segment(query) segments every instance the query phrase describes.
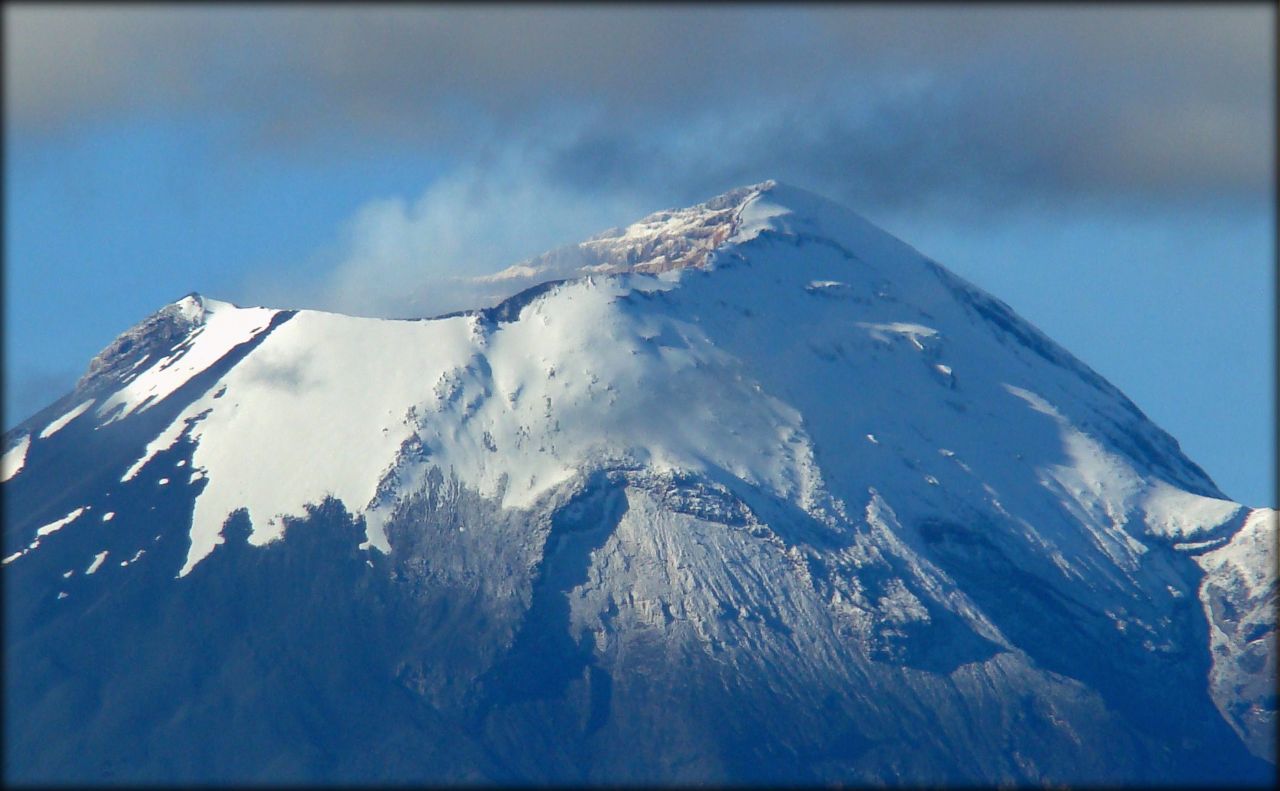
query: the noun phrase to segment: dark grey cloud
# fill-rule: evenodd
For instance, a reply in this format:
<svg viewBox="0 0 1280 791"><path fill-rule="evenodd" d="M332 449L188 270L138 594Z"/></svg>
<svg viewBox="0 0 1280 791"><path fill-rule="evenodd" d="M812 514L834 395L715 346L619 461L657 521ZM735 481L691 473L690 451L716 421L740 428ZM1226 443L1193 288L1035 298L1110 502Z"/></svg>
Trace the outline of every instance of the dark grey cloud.
<svg viewBox="0 0 1280 791"><path fill-rule="evenodd" d="M1115 8L1038 9L908 7L900 12L832 13L819 28L832 53L859 51L805 84L814 89L772 96L754 112L725 102L726 118L715 144L691 153L680 141L688 126L671 135L658 126L623 127L602 122L556 150L550 165L559 176L584 186L593 181L632 183L637 179L688 175L694 162L704 187L770 176L800 182L855 203L893 209L951 202L965 206L1116 197L1140 201L1197 198L1266 199L1274 188L1273 45L1267 9Z"/></svg>
<svg viewBox="0 0 1280 791"><path fill-rule="evenodd" d="M249 148L323 157L358 146L420 148L462 163L520 148L549 181L589 194L620 189L692 200L764 176L796 181L864 205L963 205L1120 196L1142 201L1210 195L1258 200L1274 190L1274 9L1264 5L1235 6L620 6L167 7L6 5L6 123L17 136L72 134L93 120L138 110L207 115L228 120Z"/></svg>

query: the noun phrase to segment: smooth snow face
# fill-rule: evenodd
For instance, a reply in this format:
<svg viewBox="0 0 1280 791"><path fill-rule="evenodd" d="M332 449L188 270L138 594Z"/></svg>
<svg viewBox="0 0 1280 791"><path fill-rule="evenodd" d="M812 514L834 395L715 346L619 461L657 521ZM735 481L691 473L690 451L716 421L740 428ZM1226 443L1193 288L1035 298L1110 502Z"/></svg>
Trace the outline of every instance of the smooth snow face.
<svg viewBox="0 0 1280 791"><path fill-rule="evenodd" d="M530 507L542 494L582 470L607 463L732 477L818 511L829 509L799 413L767 394L694 323L625 309L625 300L654 298L673 287L671 281L639 276L586 282L554 290L529 306L517 322L500 326L482 339L475 352L484 354L460 370L443 372L432 398L420 405L420 440L429 457L424 462L403 464L395 470L399 480L411 490L429 466L438 465L488 496L501 495L505 507ZM380 524L390 503L383 503L367 516L371 526Z"/></svg>
<svg viewBox="0 0 1280 791"><path fill-rule="evenodd" d="M82 402L68 412L52 422L40 432L39 438L44 439L49 437L56 433L89 408L96 400L91 398Z"/></svg>
<svg viewBox="0 0 1280 791"><path fill-rule="evenodd" d="M205 299L201 308L203 321L170 355L145 368L140 374L103 401L94 414L104 419L103 425L122 419L139 410L144 410L167 397L197 374L205 370L236 346L249 340L265 329L279 311L263 308L239 308L228 303ZM176 303L185 315L195 310L193 298Z"/></svg>
<svg viewBox="0 0 1280 791"><path fill-rule="evenodd" d="M1187 492L1160 481L1154 481L1149 488L1143 500L1145 525L1150 534L1183 540L1194 539L1201 535L1214 531L1244 510L1244 506L1228 500L1205 497Z"/></svg>
<svg viewBox="0 0 1280 791"><path fill-rule="evenodd" d="M192 546L180 575L184 575L220 542L223 522L235 509L246 507L254 529L251 540L259 546L283 535L283 516L302 516L306 506L331 494L357 513L373 498L378 482L413 429L407 411L429 392L430 384L441 372L466 365L472 350L471 334L475 319L461 317L430 322L382 321L303 311L277 329L226 376L213 392L191 405L157 441L167 448L191 421L190 437L197 444L191 461L193 482L201 475L209 482L196 500L191 531Z"/></svg>
<svg viewBox="0 0 1280 791"><path fill-rule="evenodd" d="M1062 496L1064 504L1084 523L1092 526L1139 554L1145 550L1123 529L1131 518L1140 515L1145 534L1171 539L1186 540L1211 533L1244 509L1236 502L1189 493L1158 479L1145 478L1123 457L1106 449L1099 441L1081 431L1042 397L1025 389L1007 386L1010 392L1028 402L1035 411L1051 416L1060 428L1063 447L1069 459L1069 463L1049 465L1042 470L1044 485ZM1137 557L1131 553L1126 560L1113 556L1117 563L1132 565Z"/></svg>
<svg viewBox="0 0 1280 791"><path fill-rule="evenodd" d="M664 469L703 471L713 468L818 508L820 481L797 413L765 395L693 324L620 314L615 303L632 289L612 280L552 294L531 306L517 322L486 331L473 316L426 322L391 322L303 312L274 332L214 389L223 395L198 400L165 431L131 473L187 430L196 445L191 464L210 481L196 501L186 573L218 543L223 522L236 508L247 507L257 545L280 537L285 516L302 516L305 506L331 493L357 514L369 504L405 441L414 436L429 450L429 463L453 472L489 496L502 490L504 506L527 507L542 493L573 476L584 459L624 461ZM384 513L369 513L369 543L385 551L391 549L380 531ZM409 464L397 473L410 480L426 470ZM648 277L642 285L649 291L671 287ZM247 457L256 460L252 472L243 466Z"/></svg>
<svg viewBox="0 0 1280 791"><path fill-rule="evenodd" d="M8 481L20 472L24 466L31 439L30 434L24 434L17 443L4 453L0 460L0 482Z"/></svg>

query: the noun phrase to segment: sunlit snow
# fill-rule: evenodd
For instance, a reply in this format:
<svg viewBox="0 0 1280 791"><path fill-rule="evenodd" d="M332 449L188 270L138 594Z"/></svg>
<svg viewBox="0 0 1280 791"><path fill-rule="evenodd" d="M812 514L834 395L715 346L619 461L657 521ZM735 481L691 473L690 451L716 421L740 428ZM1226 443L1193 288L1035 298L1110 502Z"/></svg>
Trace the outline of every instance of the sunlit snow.
<svg viewBox="0 0 1280 791"><path fill-rule="evenodd" d="M132 480L141 470L156 454L170 449L181 437L187 427L186 421L179 420L172 423L167 427L154 439L149 442L143 455L129 467L120 479L122 483Z"/></svg>
<svg viewBox="0 0 1280 791"><path fill-rule="evenodd" d="M35 533L35 540L22 550L5 558L3 563L8 564L25 554L38 548L44 538L60 530L80 517L89 507L83 506L75 509L62 518L46 524L38 528Z"/></svg>
<svg viewBox="0 0 1280 791"><path fill-rule="evenodd" d="M109 553L109 552L105 550L96 554L93 561L85 571L85 575L92 575L101 567Z"/></svg>
<svg viewBox="0 0 1280 791"><path fill-rule="evenodd" d="M1131 420L1114 412L1112 392L1079 387L1079 372L1052 361L1050 353L1010 355L1000 325L977 314L970 287L864 220L795 190L767 185L711 208L664 212L559 253L524 262L490 279L512 283L559 274L579 278L547 289L498 323L467 315L420 321L372 320L304 310L277 328L153 439L122 477L125 482L185 436L192 444L190 481L204 484L196 495L183 576L221 541L222 524L236 509L247 509L255 546L280 538L286 520L331 495L366 521L366 546L390 550L383 528L398 496L419 486L432 466L508 508L531 508L543 494L592 466L612 464L730 477L796 505L824 523L865 497L865 481L883 481L882 496L917 517L947 508L968 490L1044 548L1068 577L1099 550L1122 569L1135 569L1150 537L1193 537L1232 517L1232 504L1195 495L1138 468L1095 432L1097 420ZM271 316L211 303L207 324L175 359L155 364L126 389L131 409L147 397L153 372L212 363L234 338L250 338ZM383 479L397 481L386 498L377 498ZM1031 408L1007 411L1011 393ZM961 388L951 377L957 368L969 371ZM1065 529L1064 512L1086 528ZM831 399L830 391L857 394L854 399ZM837 292L852 299L814 299ZM1000 481L999 497L986 482Z"/></svg>
<svg viewBox="0 0 1280 791"><path fill-rule="evenodd" d="M228 303L207 299L204 303L204 320L173 354L149 366L138 376L105 400L95 412L110 423L128 416L136 410L144 410L165 398L184 384L193 376L206 369L237 345L249 340L266 328L278 311L264 308L240 308Z"/></svg>
<svg viewBox="0 0 1280 791"><path fill-rule="evenodd" d="M54 533L77 519L87 508L82 506L74 510L62 518L51 523L44 525L36 530L36 537L42 537Z"/></svg>
<svg viewBox="0 0 1280 791"><path fill-rule="evenodd" d="M48 438L58 432L73 420L87 410L96 400L91 398L84 401L63 415L52 422L41 431L38 436L42 439Z"/></svg>
<svg viewBox="0 0 1280 791"><path fill-rule="evenodd" d="M24 465L31 438L29 434L24 434L13 447L6 451L0 459L0 482L8 481L21 471Z"/></svg>
<svg viewBox="0 0 1280 791"><path fill-rule="evenodd" d="M177 575L185 576L220 544L227 517L244 508L255 547L283 538L287 521L330 496L366 525L364 548L390 552L389 519L437 473L466 493L466 515L435 535L442 543L484 541L505 521L540 525L596 471L626 477L625 514L591 553L588 580L569 594L572 629L608 645L605 565L618 541L655 542L667 572L636 577L707 583L726 563L700 538L731 535L762 551L783 553L803 584L773 591L817 592L862 640L878 627L940 626L934 637L944 653L953 615L1005 653L950 677L1021 662L1014 626L1025 616L991 610L981 595L1001 596L1012 563L1051 601L1084 598L1109 636L1135 640L1136 650L1159 651L1160 608L1180 597L1184 608L1211 586L1242 600L1274 590L1274 517L1231 502L1118 392L997 303L866 221L793 190L764 185L695 208L666 211L484 279L500 288L566 277L494 310L414 321L365 319L304 310L261 336L275 312L188 299L177 306L197 327L104 402L96 414L112 420L149 408L251 337L261 341L198 394L163 427L140 419L130 455L109 471L127 485L111 492L143 500L126 523L161 505L137 476L162 457L168 498L191 504L191 522L154 538L187 553ZM701 604L642 590L620 610L655 626L680 621L708 641L717 628L711 608L742 593L726 583ZM1233 664L1257 623L1244 630L1209 631L1219 688L1234 688ZM709 505L710 523L659 500L706 486L748 514L716 523L731 506ZM32 544L3 560L8 564L81 515L87 506L39 529ZM23 467L29 436L4 455L6 479ZM1206 571L1200 593L1191 560L1168 561L1181 551ZM42 431L51 434L75 418L70 412ZM103 549L84 573L96 573L109 553ZM786 633L797 645L822 631ZM469 517L506 508L496 521ZM741 600L726 613L750 617ZM168 565L164 552L143 569ZM1246 602L1260 624L1261 604Z"/></svg>

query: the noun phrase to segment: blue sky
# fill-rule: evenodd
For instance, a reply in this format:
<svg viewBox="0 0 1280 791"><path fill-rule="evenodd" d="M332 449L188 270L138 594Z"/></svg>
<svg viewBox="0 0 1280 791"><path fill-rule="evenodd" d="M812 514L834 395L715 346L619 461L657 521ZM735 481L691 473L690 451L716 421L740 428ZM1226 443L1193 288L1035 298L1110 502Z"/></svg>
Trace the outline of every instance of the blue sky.
<svg viewBox="0 0 1280 791"><path fill-rule="evenodd" d="M1005 301L1122 389L1233 497L1274 506L1274 10L1266 6L829 6L389 7L7 6L5 10L5 426L15 423L68 390L93 355L129 325L191 290L243 303L335 309L369 315L420 315L463 306L448 277L483 273L658 209L689 204L740 185L775 177L842 201Z"/></svg>

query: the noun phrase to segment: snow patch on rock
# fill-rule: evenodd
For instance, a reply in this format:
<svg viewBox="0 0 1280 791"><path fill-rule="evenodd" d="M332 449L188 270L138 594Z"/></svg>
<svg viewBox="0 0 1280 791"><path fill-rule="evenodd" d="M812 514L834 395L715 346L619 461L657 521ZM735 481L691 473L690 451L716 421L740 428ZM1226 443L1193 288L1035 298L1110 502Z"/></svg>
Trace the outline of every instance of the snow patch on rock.
<svg viewBox="0 0 1280 791"><path fill-rule="evenodd" d="M31 439L30 434L23 434L19 440L0 457L0 482L8 481L18 474L24 466Z"/></svg>
<svg viewBox="0 0 1280 791"><path fill-rule="evenodd" d="M87 575L93 575L102 566L107 556L109 555L109 551L103 550L95 555L94 559L84 573Z"/></svg>
<svg viewBox="0 0 1280 791"><path fill-rule="evenodd" d="M40 439L45 439L55 434L88 409L96 400L91 398L82 402L63 415L53 421L41 431L38 435Z"/></svg>
<svg viewBox="0 0 1280 791"><path fill-rule="evenodd" d="M229 303L205 299L201 308L203 323L193 329L169 356L155 362L105 400L95 411L105 425L124 418L136 411L144 410L164 399L196 375L215 363L235 347L251 339L266 328L279 311L265 308L240 308Z"/></svg>

